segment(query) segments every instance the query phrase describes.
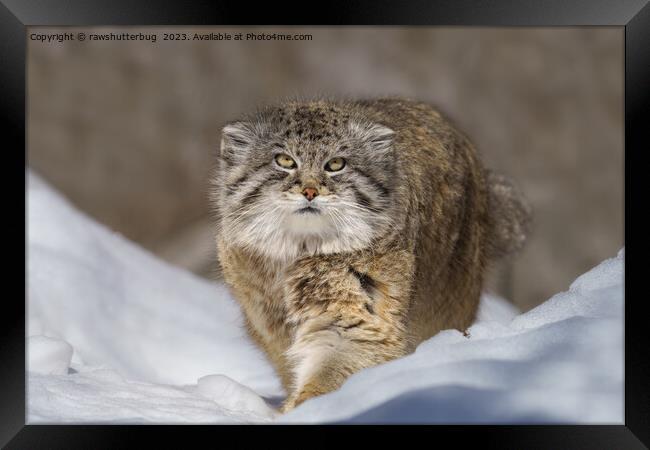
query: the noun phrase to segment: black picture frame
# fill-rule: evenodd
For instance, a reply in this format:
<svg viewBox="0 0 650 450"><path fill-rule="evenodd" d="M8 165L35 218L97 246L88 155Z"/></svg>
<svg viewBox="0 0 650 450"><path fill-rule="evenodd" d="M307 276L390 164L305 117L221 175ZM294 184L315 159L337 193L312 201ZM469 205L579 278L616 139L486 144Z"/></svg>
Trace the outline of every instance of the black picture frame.
<svg viewBox="0 0 650 450"><path fill-rule="evenodd" d="M457 445L471 440L489 448L647 448L650 445L650 364L643 337L646 326L642 295L633 295L641 286L636 272L647 247L643 241L644 220L640 207L644 201L641 157L649 149L648 125L644 120L649 109L648 85L650 84L650 7L647 0L417 0L418 1L361 0L280 6L276 1L251 4L240 1L0 0L0 112L3 129L1 147L5 157L3 184L4 250L9 243L18 256L26 249L26 26L94 26L94 25L240 25L617 26L625 29L625 424L620 426L314 426L300 431L319 432L319 443L334 445L341 443L341 435L360 430L382 439L399 437L402 443L430 437L415 434L433 434ZM0 444L7 448L126 448L132 441L160 442L162 447L188 448L189 437L211 438L212 447L222 442L225 435L248 432L243 426L82 426L82 425L25 425L25 305L18 294L6 294L1 327L2 358L0 359ZM28 276L26 266L5 257L4 278L20 286L20 275ZM254 439L268 439L289 431L286 427L256 427ZM396 433L407 430L409 441ZM26 302L26 283L21 285Z"/></svg>

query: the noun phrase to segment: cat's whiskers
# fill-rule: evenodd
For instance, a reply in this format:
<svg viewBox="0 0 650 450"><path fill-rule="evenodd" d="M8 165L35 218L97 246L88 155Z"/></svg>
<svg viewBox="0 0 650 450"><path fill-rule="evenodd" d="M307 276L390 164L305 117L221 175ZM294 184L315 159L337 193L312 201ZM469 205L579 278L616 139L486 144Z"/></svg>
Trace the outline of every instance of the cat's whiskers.
<svg viewBox="0 0 650 450"><path fill-rule="evenodd" d="M244 216L249 214L255 210L267 206L259 203L253 203L250 205L244 205L237 208L233 211L223 216L223 219L231 219L234 217L240 218ZM257 198L262 196L263 194L259 193L254 196L251 196L251 198Z"/></svg>

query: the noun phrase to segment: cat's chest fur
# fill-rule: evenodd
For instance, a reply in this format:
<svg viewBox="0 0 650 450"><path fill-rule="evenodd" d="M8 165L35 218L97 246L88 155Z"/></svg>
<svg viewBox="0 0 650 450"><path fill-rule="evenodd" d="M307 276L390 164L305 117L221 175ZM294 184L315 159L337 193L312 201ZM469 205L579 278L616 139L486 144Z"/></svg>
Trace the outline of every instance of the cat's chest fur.
<svg viewBox="0 0 650 450"><path fill-rule="evenodd" d="M275 339L278 334L282 335L289 334L287 323L287 311L285 301L287 282L287 271L295 262L296 258L277 260L261 256L242 249L222 244L220 248L222 269L226 280L233 290L233 293L241 303L251 327L265 342Z"/></svg>

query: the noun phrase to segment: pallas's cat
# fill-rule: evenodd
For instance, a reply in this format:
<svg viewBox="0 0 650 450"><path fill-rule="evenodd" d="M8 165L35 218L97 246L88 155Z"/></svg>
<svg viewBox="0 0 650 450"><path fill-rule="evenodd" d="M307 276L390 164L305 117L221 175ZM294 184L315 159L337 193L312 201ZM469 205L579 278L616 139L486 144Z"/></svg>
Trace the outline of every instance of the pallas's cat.
<svg viewBox="0 0 650 450"><path fill-rule="evenodd" d="M248 331L273 363L288 393L283 410L289 410L309 398L335 390L354 372L411 353L418 343L444 329L466 330L475 318L488 262L519 249L525 240L530 211L516 189L506 179L484 169L472 144L429 104L396 98L356 101L315 100L282 102L225 125L211 194L216 213L218 254L224 278L243 310Z"/></svg>

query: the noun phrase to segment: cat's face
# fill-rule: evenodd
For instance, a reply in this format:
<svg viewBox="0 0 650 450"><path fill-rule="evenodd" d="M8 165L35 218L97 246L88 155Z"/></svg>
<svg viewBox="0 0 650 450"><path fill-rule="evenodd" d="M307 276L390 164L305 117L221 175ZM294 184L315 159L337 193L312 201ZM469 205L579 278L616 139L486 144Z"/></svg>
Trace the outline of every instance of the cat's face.
<svg viewBox="0 0 650 450"><path fill-rule="evenodd" d="M296 257L305 254L345 252L367 247L378 234L390 226L390 210L394 180L395 158L392 146L393 131L384 126L357 119L331 105L298 104L268 110L255 117L227 125L222 132L219 177L219 207L221 219L221 231L228 240L279 259Z"/></svg>

